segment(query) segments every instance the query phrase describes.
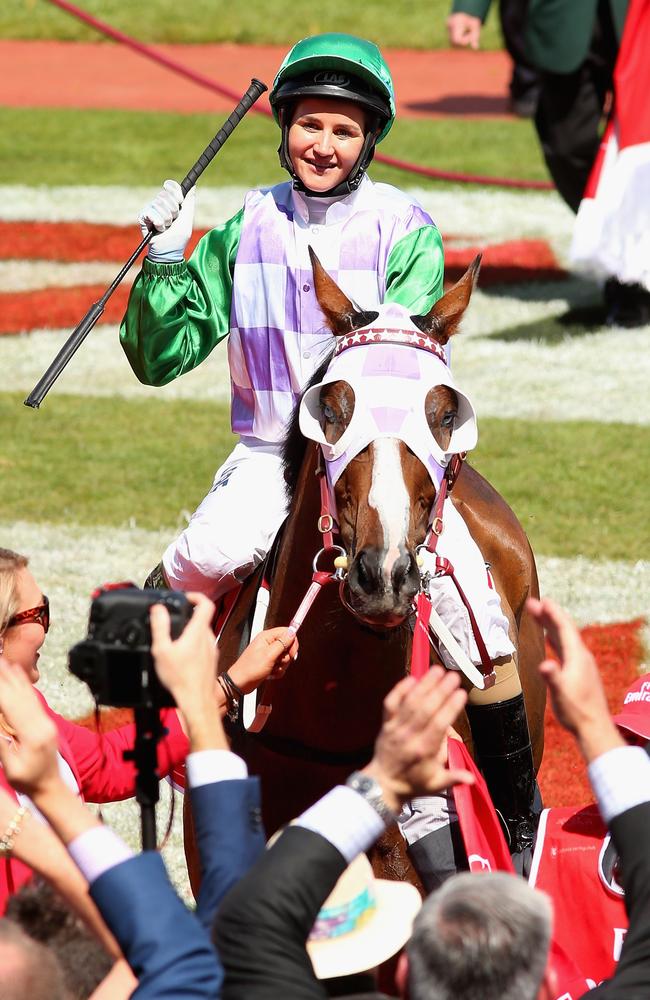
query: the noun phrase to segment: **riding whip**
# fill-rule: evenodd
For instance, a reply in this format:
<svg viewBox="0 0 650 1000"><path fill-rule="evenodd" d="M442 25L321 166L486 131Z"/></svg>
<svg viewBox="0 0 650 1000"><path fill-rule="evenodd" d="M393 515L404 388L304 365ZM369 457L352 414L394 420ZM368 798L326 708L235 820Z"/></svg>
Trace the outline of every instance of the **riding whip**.
<svg viewBox="0 0 650 1000"><path fill-rule="evenodd" d="M37 409L48 392L104 312L105 305L128 271L157 232L152 229L141 241L101 298L93 304L67 340L37 384L24 401L24 405ZM250 108L268 88L263 82L253 78L250 85L240 101L182 181L181 187L184 197L195 183Z"/></svg>

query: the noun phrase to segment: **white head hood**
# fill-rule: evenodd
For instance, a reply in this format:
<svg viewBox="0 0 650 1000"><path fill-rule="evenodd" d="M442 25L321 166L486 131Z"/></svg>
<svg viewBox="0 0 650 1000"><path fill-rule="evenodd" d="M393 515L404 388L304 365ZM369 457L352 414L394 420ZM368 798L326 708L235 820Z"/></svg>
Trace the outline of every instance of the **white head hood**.
<svg viewBox="0 0 650 1000"><path fill-rule="evenodd" d="M447 464L453 454L470 450L475 447L477 440L476 416L471 402L456 386L448 366L444 349L417 329L403 307L391 304L382 306L378 318L368 326L339 338L333 359L322 381L308 390L302 398L299 418L302 434L321 445L330 484L332 488L349 462L371 442L382 437L396 438L403 441L425 465L434 483L439 486ZM354 411L348 427L336 444L328 443L321 425L320 394L322 387L339 380L347 381L354 393ZM437 385L446 385L453 389L458 398L458 415L447 452L441 450L426 420L425 401L430 390Z"/></svg>

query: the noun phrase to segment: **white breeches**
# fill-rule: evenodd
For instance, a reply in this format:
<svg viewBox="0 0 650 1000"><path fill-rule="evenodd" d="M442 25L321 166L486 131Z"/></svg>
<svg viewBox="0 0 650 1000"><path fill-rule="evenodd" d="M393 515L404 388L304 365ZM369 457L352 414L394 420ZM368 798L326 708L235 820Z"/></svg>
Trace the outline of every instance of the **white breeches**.
<svg viewBox="0 0 650 1000"><path fill-rule="evenodd" d="M217 471L210 491L192 516L186 530L167 548L162 560L166 577L172 589L201 591L214 600L245 579L265 557L286 514L287 505L281 458L281 446L248 438L239 442L223 465Z"/></svg>

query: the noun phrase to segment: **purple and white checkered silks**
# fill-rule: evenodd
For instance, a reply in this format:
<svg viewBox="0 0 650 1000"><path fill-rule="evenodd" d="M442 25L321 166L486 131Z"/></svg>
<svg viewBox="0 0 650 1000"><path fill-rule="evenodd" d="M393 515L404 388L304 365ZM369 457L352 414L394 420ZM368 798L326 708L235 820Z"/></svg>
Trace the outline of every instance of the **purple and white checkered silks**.
<svg viewBox="0 0 650 1000"><path fill-rule="evenodd" d="M430 346L411 321L407 310L395 303L380 307L378 319L348 339L348 343L334 358L323 380L305 393L300 407L300 427L303 434L321 445L331 490L351 459L378 438L396 438L404 442L425 465L437 489L440 485L447 464L453 454L468 451L475 447L478 436L475 411L468 397L459 390L438 346ZM321 423L320 394L323 386L340 380L347 382L354 392L354 410L347 428L335 444L327 442ZM428 392L439 384L453 389L458 399L458 415L447 451L443 451L435 440L426 418L425 403Z"/></svg>
<svg viewBox="0 0 650 1000"><path fill-rule="evenodd" d="M376 309L384 297L386 266L391 249L406 233L432 223L430 217L405 195L388 185L374 184L366 177L355 193L336 200L327 208L325 224L312 224L305 199L286 182L266 191L251 191L246 197L241 236L235 265L228 350L232 393L232 428L235 433L273 442L280 441L303 389L332 348L332 334L326 325L315 295L308 248L311 244L329 275L351 299L365 309Z"/></svg>

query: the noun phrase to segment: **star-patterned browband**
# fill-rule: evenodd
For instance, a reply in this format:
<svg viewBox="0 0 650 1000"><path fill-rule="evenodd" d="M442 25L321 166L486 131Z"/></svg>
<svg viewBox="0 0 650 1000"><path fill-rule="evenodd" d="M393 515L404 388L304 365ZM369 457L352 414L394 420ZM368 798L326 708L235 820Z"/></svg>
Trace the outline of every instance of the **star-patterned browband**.
<svg viewBox="0 0 650 1000"><path fill-rule="evenodd" d="M413 329L365 327L350 334L338 337L333 357L338 357L342 352L351 347L368 345L373 343L405 345L425 350L433 354L446 365L448 365L445 349L434 340Z"/></svg>

